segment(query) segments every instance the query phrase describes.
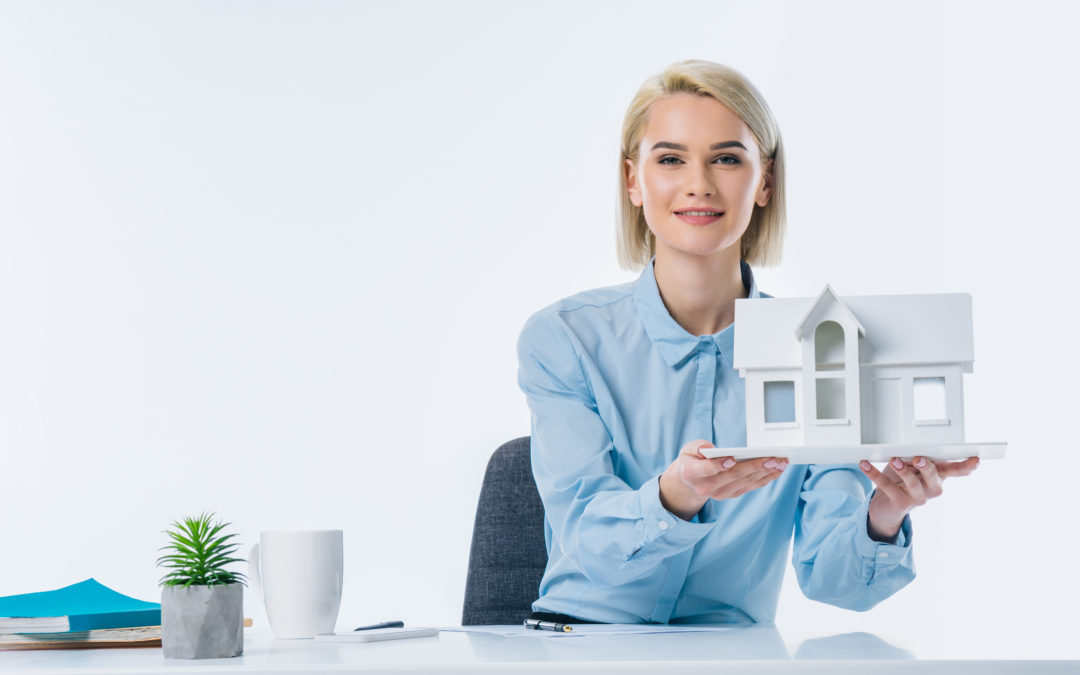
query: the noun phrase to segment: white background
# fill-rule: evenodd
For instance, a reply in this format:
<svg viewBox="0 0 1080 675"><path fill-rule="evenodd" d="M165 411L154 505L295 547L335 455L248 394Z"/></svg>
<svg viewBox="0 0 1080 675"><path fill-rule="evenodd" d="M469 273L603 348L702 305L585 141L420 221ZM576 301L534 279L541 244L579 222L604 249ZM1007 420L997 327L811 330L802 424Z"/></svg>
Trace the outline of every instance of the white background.
<svg viewBox="0 0 1080 675"><path fill-rule="evenodd" d="M868 614L848 612L804 599L789 570L776 622L794 639L862 630L923 654L963 640L992 655L1076 656L1075 496L1077 470L1076 319L1077 48L1066 45L1078 23L1077 4L1061 2L709 2L672 3L331 2L0 2L0 595L54 588L92 577L129 595L156 600L161 532L172 520L210 510L233 523L246 547L265 529L340 528L345 531L346 589L337 628L399 617L414 625L459 623L473 516L484 465L498 444L529 432L528 412L516 383L515 337L529 314L567 294L636 278L614 262L614 212L619 131L625 108L642 81L678 59L701 58L733 65L759 86L779 119L788 154L790 227L782 266L756 270L762 290L781 296L813 296L827 280L842 294L970 292L975 302L976 368L966 380L967 439L1010 442L1007 460L985 463L973 478L947 481L945 496L914 513L918 578ZM265 627L265 612L249 594L245 613Z"/></svg>

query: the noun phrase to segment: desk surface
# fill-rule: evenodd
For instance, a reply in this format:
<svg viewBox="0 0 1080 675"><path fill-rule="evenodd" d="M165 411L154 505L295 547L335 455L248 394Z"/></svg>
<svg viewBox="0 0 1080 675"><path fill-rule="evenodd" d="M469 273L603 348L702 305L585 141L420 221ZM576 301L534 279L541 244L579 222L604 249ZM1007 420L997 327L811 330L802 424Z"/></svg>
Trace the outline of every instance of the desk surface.
<svg viewBox="0 0 1080 675"><path fill-rule="evenodd" d="M728 672L880 673L920 671L959 673L1080 673L1080 661L948 659L924 660L873 635L858 633L806 640L794 646L786 644L774 626L753 626L720 633L691 633L597 636L566 638L443 632L434 637L372 643L327 643L310 640L274 640L268 631L248 630L242 658L189 661L164 659L159 648L0 652L0 672L119 674L155 672L184 673L357 673L480 672L641 673L705 673Z"/></svg>

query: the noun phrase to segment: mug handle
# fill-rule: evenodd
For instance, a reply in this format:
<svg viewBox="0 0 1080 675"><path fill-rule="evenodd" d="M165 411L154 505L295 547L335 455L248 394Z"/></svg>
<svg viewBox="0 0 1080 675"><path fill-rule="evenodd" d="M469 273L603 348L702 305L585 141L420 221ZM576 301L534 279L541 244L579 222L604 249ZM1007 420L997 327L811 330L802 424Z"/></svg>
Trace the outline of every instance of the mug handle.
<svg viewBox="0 0 1080 675"><path fill-rule="evenodd" d="M259 598L259 600L264 602L262 584L260 570L260 543L255 543L251 549L248 558L248 578L251 583L251 587Z"/></svg>

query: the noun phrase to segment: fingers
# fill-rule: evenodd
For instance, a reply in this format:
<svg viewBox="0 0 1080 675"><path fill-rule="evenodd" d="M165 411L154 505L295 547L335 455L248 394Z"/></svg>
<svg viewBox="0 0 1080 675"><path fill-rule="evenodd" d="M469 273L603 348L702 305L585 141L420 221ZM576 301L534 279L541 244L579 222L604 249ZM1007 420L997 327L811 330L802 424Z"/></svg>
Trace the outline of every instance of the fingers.
<svg viewBox="0 0 1080 675"><path fill-rule="evenodd" d="M861 469L879 490L885 494L893 503L902 499L903 491L901 483L896 482L901 480L893 470L892 477L885 475L877 469L867 460L862 460L859 465ZM891 466L887 470L891 470Z"/></svg>
<svg viewBox="0 0 1080 675"><path fill-rule="evenodd" d="M710 442L703 439L695 439L685 444L680 450L680 454L686 454L698 457L703 457L699 452L701 448L709 448L716 447Z"/></svg>
<svg viewBox="0 0 1080 675"><path fill-rule="evenodd" d="M714 475L734 464L734 460L730 458L705 458L699 451L703 448L716 447L710 442L703 439L697 439L688 442L680 449L680 453L676 461L679 466L679 474L684 482L696 492L701 492L698 486L701 480Z"/></svg>
<svg viewBox="0 0 1080 675"><path fill-rule="evenodd" d="M890 466L900 478L906 490L908 498L905 501L913 506L925 504L928 498L918 469L898 458L894 458L890 460Z"/></svg>
<svg viewBox="0 0 1080 675"><path fill-rule="evenodd" d="M768 484L780 476L787 465L787 461L773 458L760 458L737 463L737 467L728 471L722 476L720 481L709 490L708 496L714 499L727 499L734 498Z"/></svg>
<svg viewBox="0 0 1080 675"><path fill-rule="evenodd" d="M968 475L979 465L979 457L971 457L962 461L932 461L925 457L916 456L910 464L898 458L892 458L883 472L879 471L866 461L860 462L860 467L877 487L886 495L894 506L905 509L925 504L928 500L943 495L943 481L946 477Z"/></svg>
<svg viewBox="0 0 1080 675"><path fill-rule="evenodd" d="M711 498L720 500L737 498L742 495L765 486L780 477L783 473L779 471L771 471L762 476L752 480L748 478L727 484L720 489Z"/></svg>
<svg viewBox="0 0 1080 675"><path fill-rule="evenodd" d="M695 455L690 455L691 459L686 460L683 472L684 477L696 485L702 481L710 479L736 466L736 462L732 457L710 458L705 458Z"/></svg>
<svg viewBox="0 0 1080 675"><path fill-rule="evenodd" d="M724 472L730 476L725 480L732 480L744 477L749 474L769 470L777 470L782 471L788 464L787 459L779 459L772 457L737 461L731 457L703 458L695 455L695 460L689 462L693 467L693 475L704 476L714 476Z"/></svg>
<svg viewBox="0 0 1080 675"><path fill-rule="evenodd" d="M788 463L786 459L768 458L758 458L736 462L731 456L711 459L687 459L683 471L683 477L699 496L720 499L732 498L769 482L782 474Z"/></svg>
<svg viewBox="0 0 1080 675"><path fill-rule="evenodd" d="M761 488L780 477L783 473L783 469L774 469L755 476L747 477L731 486L732 493L730 497L737 497L748 492Z"/></svg>
<svg viewBox="0 0 1080 675"><path fill-rule="evenodd" d="M929 498L934 498L939 496L943 493L943 489L942 485L943 477L940 476L934 463L923 457L917 457L913 459L912 465L919 475L922 481L925 494Z"/></svg>
<svg viewBox="0 0 1080 675"><path fill-rule="evenodd" d="M937 472L942 478L958 476L965 476L970 474L979 466L980 460L978 456L970 457L963 461L941 462L933 462Z"/></svg>
<svg viewBox="0 0 1080 675"><path fill-rule="evenodd" d="M691 519L707 498L722 499L735 497L762 486L776 479L788 465L787 460L770 457L736 462L732 457L706 458L700 454L700 448L713 447L711 443L699 439L688 443L680 450L680 454L660 476L660 503L671 512L685 520Z"/></svg>
<svg viewBox="0 0 1080 675"><path fill-rule="evenodd" d="M768 469L775 469L781 471L787 466L788 462L787 458L771 458L765 460L762 464L763 468Z"/></svg>
<svg viewBox="0 0 1080 675"><path fill-rule="evenodd" d="M787 465L787 459L767 458L758 458L737 462L728 469L728 475L732 481L760 475L772 472L780 473Z"/></svg>

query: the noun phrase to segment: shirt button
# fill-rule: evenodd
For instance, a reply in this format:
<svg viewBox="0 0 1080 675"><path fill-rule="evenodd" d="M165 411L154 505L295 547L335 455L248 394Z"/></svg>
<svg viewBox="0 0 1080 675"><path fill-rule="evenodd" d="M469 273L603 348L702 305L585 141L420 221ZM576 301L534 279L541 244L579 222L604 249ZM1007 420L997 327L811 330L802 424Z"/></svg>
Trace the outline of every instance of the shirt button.
<svg viewBox="0 0 1080 675"><path fill-rule="evenodd" d="M659 529L663 531L664 530L668 529L669 525L666 521L659 521L658 524Z"/></svg>
<svg viewBox="0 0 1080 675"><path fill-rule="evenodd" d="M880 559L884 559L889 557L889 553L886 551L880 551L876 556Z"/></svg>

